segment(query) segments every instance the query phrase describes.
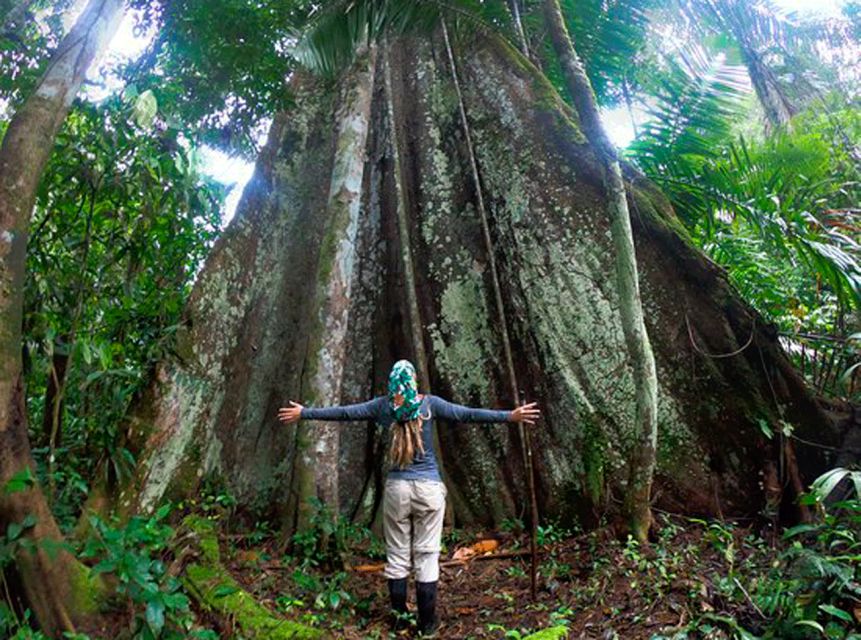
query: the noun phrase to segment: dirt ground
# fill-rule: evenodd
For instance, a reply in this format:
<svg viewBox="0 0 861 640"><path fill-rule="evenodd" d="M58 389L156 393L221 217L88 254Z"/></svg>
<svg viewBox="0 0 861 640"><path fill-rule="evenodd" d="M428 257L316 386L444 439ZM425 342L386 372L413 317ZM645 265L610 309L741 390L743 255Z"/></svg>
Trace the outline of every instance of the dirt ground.
<svg viewBox="0 0 861 640"><path fill-rule="evenodd" d="M701 617L716 620L729 616L743 624L756 627L756 611L722 599L721 585L729 571L759 572L768 554L763 542L753 543L749 529L708 525L663 515L655 542L647 547L621 542L602 531L572 536L558 529L543 532L538 559L537 599L531 600L528 535L483 531L459 532L442 557L439 589L440 639L520 638L551 625L568 626L569 638L638 640L673 636ZM238 581L262 601L289 616L328 630L332 637L349 639L396 638L390 631L386 582L380 570L370 572L368 565L380 565L381 559L356 550L348 558L348 569L341 573L299 566L291 557L279 560L271 545L247 547L235 539L222 539L224 556ZM451 562L480 540L486 546L495 547L486 558L473 558L462 564ZM714 635L692 634L688 637L728 638L716 624ZM411 586L409 607L415 609L414 590ZM411 637L410 629L397 637Z"/></svg>

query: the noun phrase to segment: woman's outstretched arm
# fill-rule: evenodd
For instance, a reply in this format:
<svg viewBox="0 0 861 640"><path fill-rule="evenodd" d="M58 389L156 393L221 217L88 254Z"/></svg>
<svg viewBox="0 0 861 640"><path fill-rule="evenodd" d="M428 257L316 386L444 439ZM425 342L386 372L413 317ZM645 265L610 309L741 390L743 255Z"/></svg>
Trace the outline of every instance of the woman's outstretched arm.
<svg viewBox="0 0 861 640"><path fill-rule="evenodd" d="M336 421L358 421L378 418L385 405L386 396L380 396L366 402L354 404L338 406L318 408L305 407L290 400L290 406L279 409L278 419L285 423L291 423L302 419Z"/></svg>
<svg viewBox="0 0 861 640"><path fill-rule="evenodd" d="M537 403L531 403L518 407L513 410L495 410L469 407L449 402L437 396L432 396L431 410L433 414L447 420L459 422L524 422L532 425L540 416L540 412L537 408Z"/></svg>

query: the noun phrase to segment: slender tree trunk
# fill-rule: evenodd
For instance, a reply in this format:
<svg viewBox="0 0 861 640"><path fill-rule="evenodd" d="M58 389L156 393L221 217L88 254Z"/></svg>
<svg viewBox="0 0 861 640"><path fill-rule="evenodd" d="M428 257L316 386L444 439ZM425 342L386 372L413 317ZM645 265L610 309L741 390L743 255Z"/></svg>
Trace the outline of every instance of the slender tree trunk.
<svg viewBox="0 0 861 640"><path fill-rule="evenodd" d="M346 336L349 322L350 295L353 285L357 235L362 204L362 191L367 137L370 126L371 102L377 49L372 47L346 87L341 108L338 112L336 145L328 201L329 230L324 240L318 272L321 303L316 332L309 344L306 371L310 381L302 396L316 405L338 404L341 399L341 385L348 356ZM339 424L335 422L299 422L297 437L300 444L296 472L299 497L297 529L308 529L313 510L308 498L316 496L331 509L333 517L337 517L339 504L338 479Z"/></svg>
<svg viewBox="0 0 861 640"><path fill-rule="evenodd" d="M519 46L522 54L527 58L531 58L525 32L523 25L519 0L507 0L507 6L510 14L517 34Z"/></svg>
<svg viewBox="0 0 861 640"><path fill-rule="evenodd" d="M615 149L603 129L593 89L565 25L558 0L544 0L545 19L554 49L560 60L566 85L574 101L584 133L595 149L602 164L611 222L611 231L615 252L616 276L623 333L633 372L636 405L635 416L636 442L630 458L630 476L623 507L632 535L644 543L651 525L650 495L656 459L657 429L657 383L655 361L644 322L637 270L637 265L626 192L620 164Z"/></svg>
<svg viewBox="0 0 861 640"><path fill-rule="evenodd" d="M62 336L61 340L55 341L51 369L49 373L44 403L42 427L44 443L50 443L55 429L57 433L57 441L59 442L62 430L60 425L55 425L55 415L62 417L62 403L58 393L61 380L65 380L65 372L69 357L65 351L61 353L57 351L58 346L67 344L67 338Z"/></svg>
<svg viewBox="0 0 861 640"><path fill-rule="evenodd" d="M53 147L54 137L62 124L92 62L113 34L122 14L122 0L92 0L76 24L62 41L37 87L11 120L0 151L0 486L4 486L12 476L34 468L28 439L21 357L23 291L28 230L37 187ZM34 552L20 551L16 557L26 599L41 627L50 635L73 629L75 620L87 614L87 607L81 607L81 574L85 571L68 552L59 547L62 537L38 484L24 491L8 494L0 491L0 529L5 530L9 523L21 521L28 513L36 516L36 525L28 530L28 538L36 544Z"/></svg>

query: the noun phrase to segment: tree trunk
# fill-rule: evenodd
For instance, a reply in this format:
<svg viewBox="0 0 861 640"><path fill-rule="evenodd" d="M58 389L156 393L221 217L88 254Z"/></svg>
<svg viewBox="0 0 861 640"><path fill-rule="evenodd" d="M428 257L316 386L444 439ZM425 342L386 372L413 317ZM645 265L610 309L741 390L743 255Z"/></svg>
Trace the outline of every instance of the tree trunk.
<svg viewBox="0 0 861 640"><path fill-rule="evenodd" d="M11 477L33 466L28 437L23 388L21 355L23 291L28 230L37 187L53 146L53 140L64 119L92 61L114 32L122 12L122 2L118 0L92 0L74 27L62 41L38 85L11 120L0 150L0 328L0 486L5 486ZM32 513L38 522L28 533L28 538L37 544L37 552L20 551L15 557L26 597L41 627L49 633L72 630L75 619L88 614L88 608L80 606L85 586L80 579L83 570L66 550L60 549L55 559L45 550L55 551L62 538L41 490L36 485L25 491L8 495L0 491L0 530Z"/></svg>
<svg viewBox="0 0 861 640"><path fill-rule="evenodd" d="M521 53L527 58L531 58L522 19L521 10L519 0L507 0L507 6L516 32Z"/></svg>
<svg viewBox="0 0 861 640"><path fill-rule="evenodd" d="M626 343L622 288L633 285L613 277L616 251L610 222L620 219L606 184L605 158L582 133L583 125L538 69L499 38L481 37L453 43L472 148L468 147L443 39L395 41L384 53L392 64L376 66L345 336L339 402L357 402L382 393L391 362L425 349L430 391L464 404L511 408L511 387L489 258L493 252L517 381L545 409L541 426L534 431L535 486L540 515L590 527L615 506L611 496L632 491L628 460L643 440L635 368ZM128 418L139 473L118 496L119 511L147 510L164 499L193 495L203 477L221 480L243 508L256 512L271 505L285 523L296 522L296 430L277 423L277 409L292 398L302 401L311 381L309 354L318 350L321 312L328 307L320 286L337 136L333 122L341 93L306 78L295 90L296 108L278 116L235 216L207 259L192 292L176 358L160 363L155 381ZM629 171L623 174L639 264L641 295L658 374L656 501L663 509L701 515L755 515L766 500L758 476L774 454L756 419L787 419L803 439L836 447L838 435L782 352L776 336L734 292L723 271L693 246L665 198L645 179ZM493 526L521 514L530 497L517 429L502 425L440 425L438 434L452 505L459 523ZM385 428L340 425L338 479L340 512L371 518L380 501ZM799 476L807 483L830 462L819 448L798 443ZM484 207L494 243L486 244L470 155L479 169ZM750 346L731 358L709 359L698 352L728 353L749 342Z"/></svg>
<svg viewBox="0 0 861 640"><path fill-rule="evenodd" d="M765 113L768 124L772 129L787 126L795 112L794 107L782 90L774 74L763 61L761 57L752 47L740 39L744 35L737 35L745 65L756 93Z"/></svg>
<svg viewBox="0 0 861 640"><path fill-rule="evenodd" d="M65 337L55 341L51 368L49 372L43 410L42 431L44 443L50 445L53 439L57 444L61 441L62 433L63 400L59 392L61 381L65 379L65 373L69 358L68 352L64 349L68 343ZM63 351L58 351L59 347Z"/></svg>
<svg viewBox="0 0 861 640"><path fill-rule="evenodd" d="M658 391L655 360L644 321L635 250L625 187L617 154L602 125L593 89L565 25L558 0L544 0L545 19L553 47L560 61L566 86L575 104L585 135L595 149L602 166L615 255L615 269L619 298L618 302L625 342L633 374L635 398L634 432L638 434L629 458L630 484L624 489L623 511L633 535L639 542L646 542L652 519L650 505L651 489L656 461L658 426Z"/></svg>
<svg viewBox="0 0 861 640"><path fill-rule="evenodd" d="M301 400L320 407L339 403L346 361L350 356L346 339L349 324L351 292L356 274L355 263L367 140L370 121L370 109L377 49L371 48L349 79L342 84L342 104L336 116L335 154L325 216L326 232L320 252L318 275L318 321L309 338L307 358L302 376L309 381L302 389ZM341 427L337 422L310 422L300 421L296 427L297 449L294 478L299 503L297 530L309 529L314 509L310 499L315 497L332 509L332 515L337 516L339 505L338 474L339 435Z"/></svg>

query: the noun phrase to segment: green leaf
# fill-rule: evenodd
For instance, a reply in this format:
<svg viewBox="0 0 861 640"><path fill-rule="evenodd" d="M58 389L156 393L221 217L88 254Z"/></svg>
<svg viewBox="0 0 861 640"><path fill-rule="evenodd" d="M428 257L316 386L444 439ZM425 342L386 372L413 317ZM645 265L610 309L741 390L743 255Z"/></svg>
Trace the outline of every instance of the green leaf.
<svg viewBox="0 0 861 640"><path fill-rule="evenodd" d="M845 621L852 623L853 619L852 615L845 611L835 606L827 604L821 604L818 608L829 614Z"/></svg>
<svg viewBox="0 0 861 640"><path fill-rule="evenodd" d="M815 480L811 486L812 492L816 495L819 500L824 500L844 478L850 474L850 471L844 468L835 468L821 475Z"/></svg>
<svg viewBox="0 0 861 640"><path fill-rule="evenodd" d="M32 514L27 514L21 522L12 522L7 527L7 537L11 540L17 540L23 533L25 531L35 526L37 522L36 517Z"/></svg>
<svg viewBox="0 0 861 640"><path fill-rule="evenodd" d="M797 535L813 531L817 531L820 529L819 525L811 524L807 523L803 523L792 527L784 531L783 536L786 540Z"/></svg>
<svg viewBox="0 0 861 640"><path fill-rule="evenodd" d="M170 513L172 509L172 503L167 503L163 505L156 511L155 518L158 521L165 519Z"/></svg>
<svg viewBox="0 0 861 640"><path fill-rule="evenodd" d="M29 467L25 467L13 475L7 482L4 488L5 494L11 494L23 491L28 489L35 485L35 480Z"/></svg>
<svg viewBox="0 0 861 640"><path fill-rule="evenodd" d="M158 636L163 628L165 620L164 615L164 603L159 600L152 600L147 605L145 614L147 623L155 636Z"/></svg>
<svg viewBox="0 0 861 640"><path fill-rule="evenodd" d="M150 89L140 94L137 98L134 105L134 118L136 122L141 128L148 129L150 128L158 111L158 105L157 100L154 94Z"/></svg>
<svg viewBox="0 0 861 640"><path fill-rule="evenodd" d="M799 625L812 627L822 633L824 633L824 629L821 624L815 621L811 620L800 620L795 622L795 625Z"/></svg>
<svg viewBox="0 0 861 640"><path fill-rule="evenodd" d="M240 591L240 589L234 585L226 584L221 584L213 590L213 597L218 598L223 598L227 596L231 595Z"/></svg>
<svg viewBox="0 0 861 640"><path fill-rule="evenodd" d="M759 427L763 434L769 439L773 438L774 434L768 423L765 419L760 418L757 421Z"/></svg>

